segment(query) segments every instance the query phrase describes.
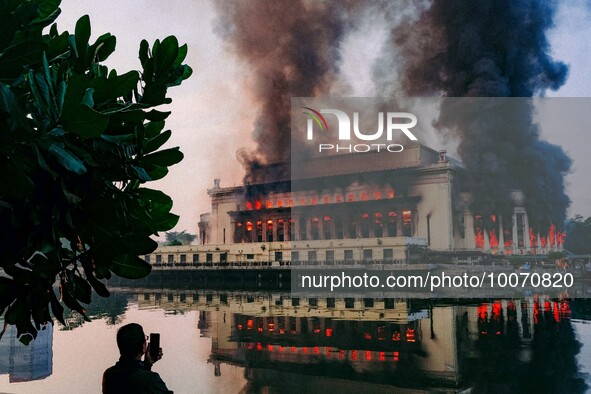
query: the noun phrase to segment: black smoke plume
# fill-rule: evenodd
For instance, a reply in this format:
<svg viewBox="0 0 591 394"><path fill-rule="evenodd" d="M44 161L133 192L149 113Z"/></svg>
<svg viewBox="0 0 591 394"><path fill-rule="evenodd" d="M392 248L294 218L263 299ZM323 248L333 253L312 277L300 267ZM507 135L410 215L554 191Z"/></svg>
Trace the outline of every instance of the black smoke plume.
<svg viewBox="0 0 591 394"><path fill-rule="evenodd" d="M229 42L234 52L252 68L254 79L254 95L260 110L254 126L253 136L257 145L254 152L240 151L238 155L246 170L245 184L253 184L271 181L276 177L284 178L286 174L276 174L276 167L271 175L265 173L266 164L281 162L289 164L291 151L290 116L290 98L295 97L326 96L336 76L339 62L338 45L343 35L346 14L340 4L298 0L277 2L264 0L249 1L231 1L215 2L218 12L221 35Z"/></svg>
<svg viewBox="0 0 591 394"><path fill-rule="evenodd" d="M558 89L566 80L568 68L565 64L554 60L550 55L546 33L553 25L556 3L550 0L485 0L481 1L461 0L451 1L435 0L412 22L408 22L392 29L391 42L399 50L404 63L401 85L404 92L410 95L426 95L439 94L450 97L529 97L543 95L547 89ZM507 115L503 120L476 114L483 102L475 101L472 108L459 108L453 100L442 104L438 127L453 131L460 139L458 151L467 169L467 189L473 196L472 210L487 215L507 212L512 206L511 191L517 189L523 190L529 218L533 225L546 228L551 223L562 226L570 200L565 192L564 176L570 169L571 161L561 148L540 140L539 130L532 122L532 102L488 102L492 113L499 111Z"/></svg>

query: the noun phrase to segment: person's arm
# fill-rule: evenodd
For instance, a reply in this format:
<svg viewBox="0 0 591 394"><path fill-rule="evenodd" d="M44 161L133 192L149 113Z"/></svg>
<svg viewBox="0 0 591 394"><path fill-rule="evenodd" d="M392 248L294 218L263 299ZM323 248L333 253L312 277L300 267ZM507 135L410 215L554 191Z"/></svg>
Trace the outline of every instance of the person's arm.
<svg viewBox="0 0 591 394"><path fill-rule="evenodd" d="M143 363L146 370L151 371L151 369L154 363L155 363L161 359L163 355L162 348L159 348L158 355L154 359L150 354L150 344L148 344L146 351L144 355L144 359Z"/></svg>

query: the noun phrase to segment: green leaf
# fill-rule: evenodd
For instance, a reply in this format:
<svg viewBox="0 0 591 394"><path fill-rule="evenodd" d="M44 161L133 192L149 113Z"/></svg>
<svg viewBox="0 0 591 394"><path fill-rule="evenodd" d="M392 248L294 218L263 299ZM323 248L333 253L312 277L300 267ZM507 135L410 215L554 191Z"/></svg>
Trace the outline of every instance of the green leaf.
<svg viewBox="0 0 591 394"><path fill-rule="evenodd" d="M145 155L146 154L153 152L160 148L162 145L166 143L171 136L172 133L170 129L163 132L145 142L143 151Z"/></svg>
<svg viewBox="0 0 591 394"><path fill-rule="evenodd" d="M143 166L153 165L163 167L171 166L178 163L182 160L184 156L182 152L178 149L180 148L176 147L167 149L144 156L140 160Z"/></svg>
<svg viewBox="0 0 591 394"><path fill-rule="evenodd" d="M91 33L90 19L88 15L83 15L77 22L75 28L75 38L76 46L79 57L85 57Z"/></svg>
<svg viewBox="0 0 591 394"><path fill-rule="evenodd" d="M179 51L178 41L175 36L167 36L160 44L158 50L154 47L155 69L155 74L157 79L167 76L170 69L174 63L177 59Z"/></svg>
<svg viewBox="0 0 591 394"><path fill-rule="evenodd" d="M63 307L59 301L58 300L53 290L49 290L51 309L54 317L61 323L65 326L66 324L63 315L63 311L64 311Z"/></svg>
<svg viewBox="0 0 591 394"><path fill-rule="evenodd" d="M154 220L153 226L159 231L167 231L173 229L177 225L180 218L179 216L171 213L168 213Z"/></svg>
<svg viewBox="0 0 591 394"><path fill-rule="evenodd" d="M169 171L168 171L167 167L154 167L156 168L150 170L146 170L146 171L148 175L152 180L153 181L158 180L163 178L167 175Z"/></svg>
<svg viewBox="0 0 591 394"><path fill-rule="evenodd" d="M188 50L187 44L183 44L182 46L178 48L178 54L176 59L173 65L180 66L185 59L187 54Z"/></svg>
<svg viewBox="0 0 591 394"><path fill-rule="evenodd" d="M145 67L145 63L148 61L149 57L149 43L144 39L140 42L139 55L140 63L141 63L143 67Z"/></svg>
<svg viewBox="0 0 591 394"><path fill-rule="evenodd" d="M103 134L99 137L104 140L115 144L120 145L126 144L132 141L135 135L131 134L117 135L111 135Z"/></svg>
<svg viewBox="0 0 591 394"><path fill-rule="evenodd" d="M101 62L107 59L114 51L116 47L116 37L111 35L110 33L106 33L99 37L94 44L90 47L90 51L92 51L94 57L97 61Z"/></svg>
<svg viewBox="0 0 591 394"><path fill-rule="evenodd" d="M87 279L90 284L99 296L104 297L109 297L110 293L106 286L100 281L95 277L92 275L87 275Z"/></svg>
<svg viewBox="0 0 591 394"><path fill-rule="evenodd" d="M21 74L24 70L25 66L40 62L42 54L48 47L45 42L25 41L8 48L4 51L0 57L0 79L14 78Z"/></svg>
<svg viewBox="0 0 591 394"><path fill-rule="evenodd" d="M67 274L69 280L68 282L71 287L72 293L77 300L86 304L91 304L91 294L92 292L90 284L86 280L75 274L75 272L70 270Z"/></svg>
<svg viewBox="0 0 591 394"><path fill-rule="evenodd" d="M2 19L2 24L0 24L0 50L3 49L11 43L16 32L18 27L14 19L10 13L5 11L0 14L1 21Z"/></svg>
<svg viewBox="0 0 591 394"><path fill-rule="evenodd" d="M132 235L122 237L121 240L129 252L134 255L138 255L147 254L152 252L158 247L158 243L146 235L139 236L135 234L130 234Z"/></svg>
<svg viewBox="0 0 591 394"><path fill-rule="evenodd" d="M154 110L150 110L146 115L146 119L152 121L162 121L166 119L171 113L172 112L165 112Z"/></svg>
<svg viewBox="0 0 591 394"><path fill-rule="evenodd" d="M146 125L145 124L144 134L146 138L152 138L158 136L163 129L165 125L165 121L151 121L151 122Z"/></svg>
<svg viewBox="0 0 591 394"><path fill-rule="evenodd" d="M134 171L140 180L145 182L152 181L152 179L148 174L144 168L132 165L131 166L132 170Z"/></svg>
<svg viewBox="0 0 591 394"><path fill-rule="evenodd" d="M8 307L4 317L6 323L16 325L17 329L17 335L22 343L26 345L33 339L36 337L37 330L35 328L32 324L28 313L29 309L24 299L18 298L13 304Z"/></svg>
<svg viewBox="0 0 591 394"><path fill-rule="evenodd" d="M65 169L81 175L87 172L86 168L82 160L80 160L77 156L65 149L64 145L61 143L55 143L50 146L48 150Z"/></svg>
<svg viewBox="0 0 591 394"><path fill-rule="evenodd" d="M71 291L72 290L68 284L62 278L61 282L62 298L65 305L69 308L76 311L82 315L85 321L91 321L86 315L86 310L78 301L74 296Z"/></svg>
<svg viewBox="0 0 591 394"><path fill-rule="evenodd" d="M40 19L44 19L52 15L58 8L61 2L61 0L46 0L40 3L38 10L38 18Z"/></svg>
<svg viewBox="0 0 591 394"><path fill-rule="evenodd" d="M85 105L90 108L93 108L94 106L94 98L93 100L94 89L92 88L87 88L83 98L82 99L81 103L84 105Z"/></svg>
<svg viewBox="0 0 591 394"><path fill-rule="evenodd" d="M76 106L63 106L61 119L63 123L65 130L72 132L82 137L98 137L107 128L109 120L109 116L100 113L84 105L80 105Z"/></svg>
<svg viewBox="0 0 591 394"><path fill-rule="evenodd" d="M113 262L111 266L111 270L114 274L123 278L130 279L139 279L147 276L151 271L152 267L147 263L143 260L136 256L130 255L124 255L116 258Z"/></svg>
<svg viewBox="0 0 591 394"><path fill-rule="evenodd" d="M118 75L110 76L107 78L98 78L91 82L92 85L95 89L95 100L99 103L125 96L131 93L137 86L139 79L139 73L136 71L131 71L124 74L117 76Z"/></svg>

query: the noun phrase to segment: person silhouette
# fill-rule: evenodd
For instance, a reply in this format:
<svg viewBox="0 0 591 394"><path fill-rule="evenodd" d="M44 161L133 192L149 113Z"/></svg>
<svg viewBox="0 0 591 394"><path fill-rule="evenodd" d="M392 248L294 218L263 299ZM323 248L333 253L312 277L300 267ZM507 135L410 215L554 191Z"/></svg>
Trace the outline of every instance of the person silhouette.
<svg viewBox="0 0 591 394"><path fill-rule="evenodd" d="M117 332L117 344L120 354L120 360L113 366L104 371L102 382L102 390L103 394L133 394L172 393L161 378L159 374L151 371L152 365L163 357L162 348L158 349L157 357L153 358L150 354L150 345L141 325L134 323L130 323L120 328Z"/></svg>

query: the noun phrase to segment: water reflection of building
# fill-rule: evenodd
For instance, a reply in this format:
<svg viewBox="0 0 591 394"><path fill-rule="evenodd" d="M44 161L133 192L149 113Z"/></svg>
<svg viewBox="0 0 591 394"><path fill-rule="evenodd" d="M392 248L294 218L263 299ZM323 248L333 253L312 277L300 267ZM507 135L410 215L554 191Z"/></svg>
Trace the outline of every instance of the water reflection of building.
<svg viewBox="0 0 591 394"><path fill-rule="evenodd" d="M562 343L576 343L575 338L562 333L569 324L564 318L570 315L568 302L535 298L449 306L414 300L326 298L294 298L279 294L258 294L172 291L139 293L139 308L162 308L166 310L200 310L199 327L201 335L212 338L211 360L215 376L221 373L220 363L226 363L246 368L246 376L254 387L275 387L274 392L288 382L298 385L298 391L316 392L323 388L347 388L360 387L360 392L380 392L386 389L397 391L402 387L411 388L417 392L487 386L525 385L529 371L544 371L548 367L537 364L543 356L551 365L554 357L575 358L568 350L549 351ZM498 377L505 366L520 373L514 376Z"/></svg>
<svg viewBox="0 0 591 394"><path fill-rule="evenodd" d="M0 374L9 374L9 381L12 383L44 379L52 374L53 353L52 349L53 339L53 324L48 324L45 330L40 330L35 340L31 341L28 346L23 345L17 338L17 330L15 326L9 324L6 328L6 331L0 341Z"/></svg>

